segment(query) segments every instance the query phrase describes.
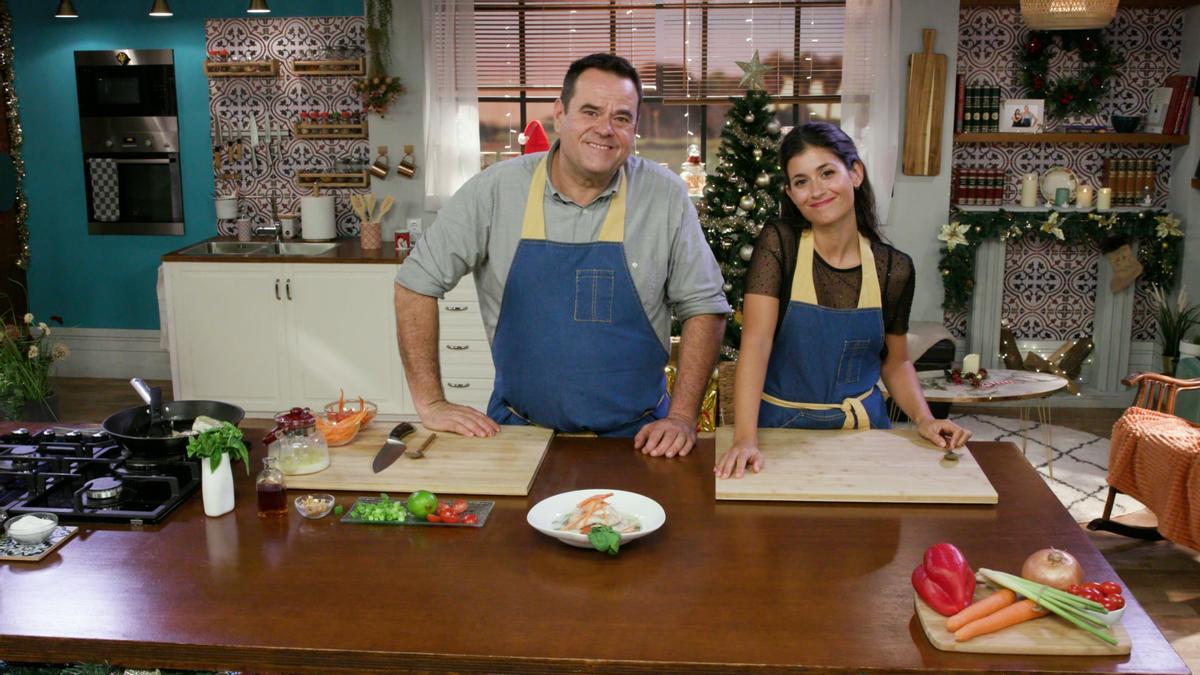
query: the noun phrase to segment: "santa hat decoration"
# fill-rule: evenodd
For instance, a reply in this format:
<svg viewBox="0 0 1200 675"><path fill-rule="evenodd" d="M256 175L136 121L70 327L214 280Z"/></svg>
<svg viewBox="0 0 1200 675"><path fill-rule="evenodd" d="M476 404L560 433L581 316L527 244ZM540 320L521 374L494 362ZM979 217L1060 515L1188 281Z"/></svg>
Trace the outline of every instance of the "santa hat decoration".
<svg viewBox="0 0 1200 675"><path fill-rule="evenodd" d="M523 147L523 154L528 154L536 152L547 151L550 149L548 138L541 123L536 120L532 120L528 124L523 132L518 135L518 141Z"/></svg>

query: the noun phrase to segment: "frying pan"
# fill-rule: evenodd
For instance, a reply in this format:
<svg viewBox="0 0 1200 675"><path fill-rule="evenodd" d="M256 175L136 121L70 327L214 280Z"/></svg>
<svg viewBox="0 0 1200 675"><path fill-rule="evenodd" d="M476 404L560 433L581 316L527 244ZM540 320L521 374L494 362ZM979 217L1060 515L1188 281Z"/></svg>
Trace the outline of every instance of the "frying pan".
<svg viewBox="0 0 1200 675"><path fill-rule="evenodd" d="M197 400L174 401L161 406L161 411L152 415L152 410L159 401L160 391L149 392L140 381L134 385L144 397L150 399L150 405L135 406L110 415L103 423L103 429L136 457L147 458L165 458L185 455L189 436L171 436L172 431L189 431L196 417L201 415L238 425L244 417L244 410L237 406L217 401Z"/></svg>

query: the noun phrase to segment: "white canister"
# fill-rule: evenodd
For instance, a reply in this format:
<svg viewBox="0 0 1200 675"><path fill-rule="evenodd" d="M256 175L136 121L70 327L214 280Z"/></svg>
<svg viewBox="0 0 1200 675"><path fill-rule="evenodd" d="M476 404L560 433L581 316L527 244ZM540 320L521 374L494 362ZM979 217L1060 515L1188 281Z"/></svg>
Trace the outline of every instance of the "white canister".
<svg viewBox="0 0 1200 675"><path fill-rule="evenodd" d="M282 229L281 233L281 237L285 239L291 239L295 237L296 229L296 218L292 216L280 216L280 224Z"/></svg>
<svg viewBox="0 0 1200 675"><path fill-rule="evenodd" d="M1027 173L1022 176L1020 199L1020 205L1023 207L1036 207L1039 187L1038 175L1035 173Z"/></svg>
<svg viewBox="0 0 1200 675"><path fill-rule="evenodd" d="M212 517L220 516L233 510L234 506L234 484L232 476L230 457L227 452L223 452L216 471L212 471L210 458L202 458L201 464L202 474L202 497L204 510L206 515Z"/></svg>
<svg viewBox="0 0 1200 675"><path fill-rule="evenodd" d="M238 199L235 197L221 197L215 199L216 215L217 219L236 219L238 216Z"/></svg>
<svg viewBox="0 0 1200 675"><path fill-rule="evenodd" d="M304 240L313 241L330 241L336 238L336 231L334 213L334 196L306 196L301 198L301 235Z"/></svg>

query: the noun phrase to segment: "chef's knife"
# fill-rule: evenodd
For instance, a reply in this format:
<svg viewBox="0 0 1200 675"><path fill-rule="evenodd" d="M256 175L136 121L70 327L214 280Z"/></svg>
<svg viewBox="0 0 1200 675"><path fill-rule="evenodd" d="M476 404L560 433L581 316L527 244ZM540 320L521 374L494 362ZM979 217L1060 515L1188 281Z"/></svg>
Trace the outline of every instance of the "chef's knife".
<svg viewBox="0 0 1200 675"><path fill-rule="evenodd" d="M379 473L389 466L405 452L406 446L402 439L416 432L412 424L403 422L394 427L373 460L372 467L374 473Z"/></svg>
<svg viewBox="0 0 1200 675"><path fill-rule="evenodd" d="M271 127L270 118L270 112L268 109L264 115L264 121L266 140L266 150L267 170L270 171L273 166L272 151L272 145L274 138Z"/></svg>
<svg viewBox="0 0 1200 675"><path fill-rule="evenodd" d="M257 174L258 170L257 153L259 142L259 136L257 122L255 113L251 113L249 121L250 127L250 146L251 160L253 171Z"/></svg>

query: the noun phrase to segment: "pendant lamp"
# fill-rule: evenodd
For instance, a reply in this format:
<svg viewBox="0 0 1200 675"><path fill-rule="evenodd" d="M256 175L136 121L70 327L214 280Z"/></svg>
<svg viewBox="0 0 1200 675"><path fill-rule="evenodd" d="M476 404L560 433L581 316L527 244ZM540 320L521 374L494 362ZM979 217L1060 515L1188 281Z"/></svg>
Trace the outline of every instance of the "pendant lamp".
<svg viewBox="0 0 1200 675"><path fill-rule="evenodd" d="M248 13L268 13L271 11L267 3L267 0L250 0L249 6L247 10Z"/></svg>
<svg viewBox="0 0 1200 675"><path fill-rule="evenodd" d="M71 0L60 0L55 16L57 18L79 18Z"/></svg>
<svg viewBox="0 0 1200 675"><path fill-rule="evenodd" d="M1119 0L1020 0L1020 8L1023 20L1030 28L1038 30L1068 30L1101 29L1107 26L1114 18Z"/></svg>
<svg viewBox="0 0 1200 675"><path fill-rule="evenodd" d="M154 0L151 8L149 12L149 16L156 17L169 17L174 15L169 5L168 0Z"/></svg>

